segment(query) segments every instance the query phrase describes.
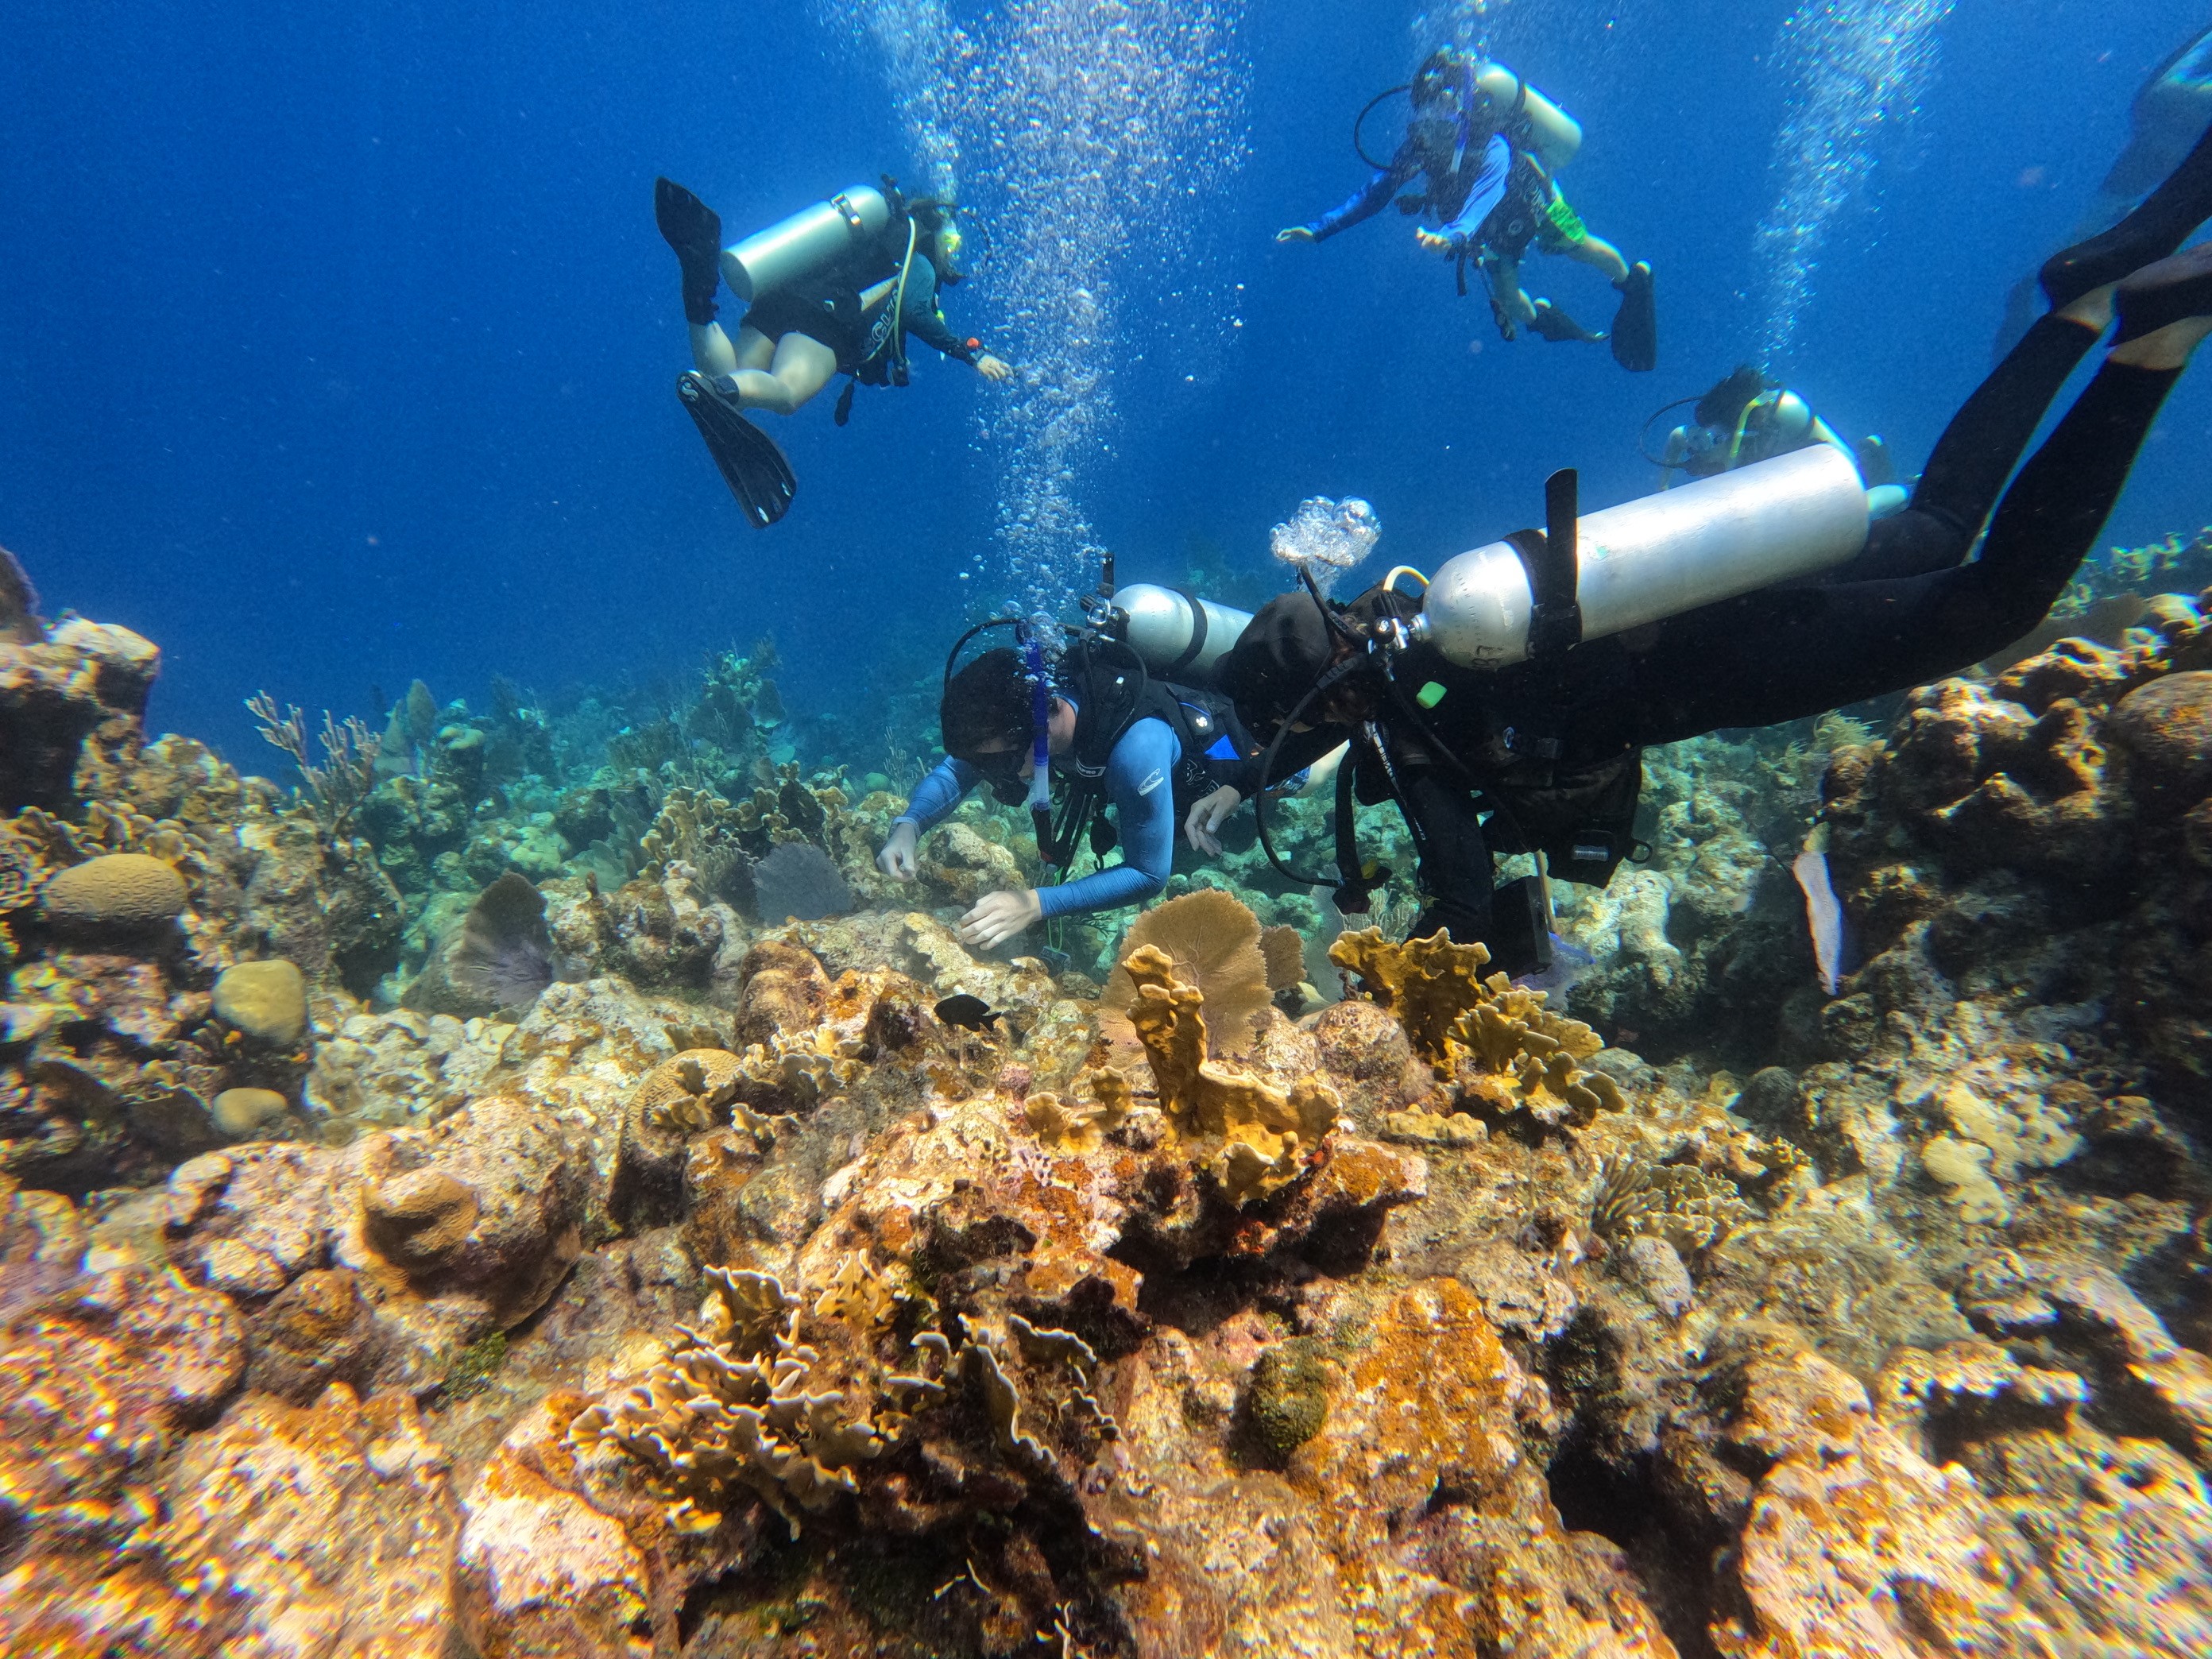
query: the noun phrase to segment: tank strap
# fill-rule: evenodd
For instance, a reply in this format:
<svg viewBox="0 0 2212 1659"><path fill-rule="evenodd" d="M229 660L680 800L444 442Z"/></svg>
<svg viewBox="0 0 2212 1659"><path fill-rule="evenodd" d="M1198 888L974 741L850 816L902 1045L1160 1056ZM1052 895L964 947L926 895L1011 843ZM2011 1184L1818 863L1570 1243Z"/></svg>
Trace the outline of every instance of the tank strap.
<svg viewBox="0 0 2212 1659"><path fill-rule="evenodd" d="M839 192L830 198L830 204L845 221L850 231L855 235L865 234L865 222L846 193Z"/></svg>
<svg viewBox="0 0 2212 1659"><path fill-rule="evenodd" d="M1184 650L1172 661L1158 670L1164 678L1171 678L1186 668L1200 656L1207 641L1209 619L1205 605L1195 594L1182 587L1171 587L1167 590L1184 599L1189 608L1193 618L1190 641Z"/></svg>

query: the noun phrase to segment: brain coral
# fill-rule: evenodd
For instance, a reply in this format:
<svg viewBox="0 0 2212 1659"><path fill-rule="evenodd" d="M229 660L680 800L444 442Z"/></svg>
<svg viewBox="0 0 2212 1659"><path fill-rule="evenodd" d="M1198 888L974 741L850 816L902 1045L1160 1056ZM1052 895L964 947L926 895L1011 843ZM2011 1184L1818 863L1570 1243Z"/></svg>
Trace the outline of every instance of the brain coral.
<svg viewBox="0 0 2212 1659"><path fill-rule="evenodd" d="M147 854L125 853L101 855L62 871L47 880L41 897L47 919L64 927L126 928L149 927L173 920L185 909L188 896L184 880L169 864Z"/></svg>

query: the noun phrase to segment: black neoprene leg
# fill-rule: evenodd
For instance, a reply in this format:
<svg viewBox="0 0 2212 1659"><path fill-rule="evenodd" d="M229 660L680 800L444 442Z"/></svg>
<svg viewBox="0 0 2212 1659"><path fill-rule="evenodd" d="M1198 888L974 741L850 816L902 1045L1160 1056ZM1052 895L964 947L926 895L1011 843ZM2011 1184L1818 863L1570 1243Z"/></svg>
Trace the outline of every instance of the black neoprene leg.
<svg viewBox="0 0 2212 1659"><path fill-rule="evenodd" d="M1475 803L1467 788L1427 767L1403 776L1405 809L1418 824L1422 853L1419 879L1428 902L1411 936L1425 937L1443 927L1457 943L1488 942L1492 921L1493 860Z"/></svg>
<svg viewBox="0 0 2212 1659"><path fill-rule="evenodd" d="M1825 578L1823 585L1915 576L1960 564L2052 400L2100 336L2094 330L2051 315L2039 319L1960 408L1939 439L1906 509L1873 526L1863 553Z"/></svg>
<svg viewBox="0 0 2212 1659"><path fill-rule="evenodd" d="M1636 740L1645 744L1668 743L1719 728L1756 726L1804 717L1957 672L2008 645L2040 622L2094 542L2123 487L2139 447L2180 371L2136 368L2108 362L2005 494L1978 561L1912 578L1759 592L1668 623L1654 649L1636 658L1636 676L1645 694Z"/></svg>

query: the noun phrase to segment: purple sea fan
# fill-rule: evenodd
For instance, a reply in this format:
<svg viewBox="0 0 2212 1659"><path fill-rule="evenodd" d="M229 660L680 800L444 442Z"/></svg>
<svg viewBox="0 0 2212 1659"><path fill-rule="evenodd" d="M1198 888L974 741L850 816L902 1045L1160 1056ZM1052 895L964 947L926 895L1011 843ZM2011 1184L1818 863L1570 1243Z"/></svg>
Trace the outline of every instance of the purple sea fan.
<svg viewBox="0 0 2212 1659"><path fill-rule="evenodd" d="M483 890L466 915L460 935L447 956L447 976L456 988L472 996L494 1002L502 1010L526 1006L556 978L550 936L544 921L544 902L533 884L511 870Z"/></svg>
<svg viewBox="0 0 2212 1659"><path fill-rule="evenodd" d="M820 848L805 842L787 842L777 846L752 868L751 878L757 918L763 924L774 925L788 919L809 921L844 914L854 908L854 895L833 860Z"/></svg>

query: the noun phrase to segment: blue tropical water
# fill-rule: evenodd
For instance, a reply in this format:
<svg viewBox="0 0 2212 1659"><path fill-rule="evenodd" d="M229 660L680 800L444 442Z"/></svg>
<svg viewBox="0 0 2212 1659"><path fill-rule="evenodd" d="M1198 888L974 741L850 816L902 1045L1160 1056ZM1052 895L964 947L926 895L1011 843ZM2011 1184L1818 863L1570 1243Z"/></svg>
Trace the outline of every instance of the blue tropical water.
<svg viewBox="0 0 2212 1659"><path fill-rule="evenodd" d="M1373 501L1390 556L1422 564L1539 517L1542 475L1572 463L1595 503L1651 489L1637 431L1653 408L1762 353L1842 431L1881 431L1910 471L1985 365L2004 290L2060 239L2124 139L2129 100L2147 70L2205 18L2198 2L1733 1L1698 9L1555 0L1428 8L1139 0L1115 4L550 7L73 4L28 0L1 25L0 535L60 606L140 628L167 653L154 720L264 764L240 701L252 692L367 716L415 677L478 705L494 672L538 689L678 674L708 652L774 633L793 709L832 709L869 675L923 676L961 617L1087 588L1096 547L1115 550L1123 580L1219 568L1272 586L1267 529L1316 493ZM957 186L976 224L976 276L947 309L1024 373L1010 390L928 356L908 393L867 393L842 431L823 399L775 428L801 482L792 516L766 533L742 523L670 391L688 358L674 268L648 205L657 172L689 184L737 231L883 171ZM1275 246L1271 234L1340 199L1364 174L1346 139L1358 106L1453 29L1486 43L1583 121L1589 138L1565 181L1590 226L1658 271L1662 372L1631 379L1598 349L1499 340L1480 296L1463 298L1394 216L1318 248ZM2154 434L2106 538L2128 544L2201 521L2212 385L2185 381ZM1595 273L1539 261L1551 292L1601 326L1613 302Z"/></svg>

